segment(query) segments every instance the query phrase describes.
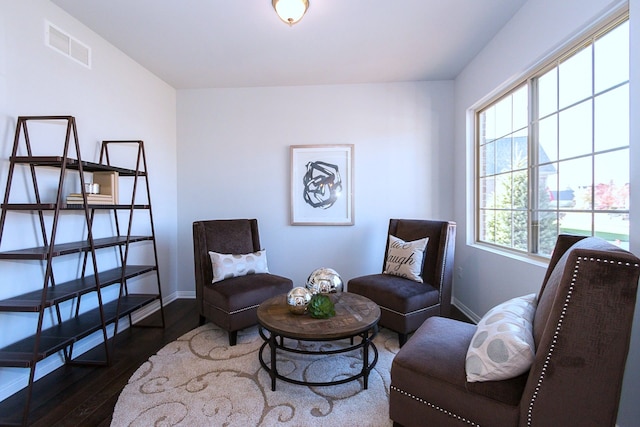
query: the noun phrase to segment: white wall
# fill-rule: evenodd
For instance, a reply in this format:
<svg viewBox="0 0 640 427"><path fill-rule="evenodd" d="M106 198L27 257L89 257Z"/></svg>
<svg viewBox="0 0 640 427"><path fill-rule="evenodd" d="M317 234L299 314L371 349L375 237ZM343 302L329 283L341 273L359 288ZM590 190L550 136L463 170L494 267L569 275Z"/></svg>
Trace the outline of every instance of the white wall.
<svg viewBox="0 0 640 427"><path fill-rule="evenodd" d="M345 281L359 275L380 272L389 217L451 219L452 211L450 179L453 162L452 139L453 83L449 81L329 86L178 91L178 208L179 286L181 290L194 291L192 225L195 220L226 218L258 218L262 246L268 250L269 271L292 278L296 285L302 285L313 269L324 266L335 268ZM354 144L355 226L289 226L289 177L290 167L289 146L300 144Z"/></svg>
<svg viewBox="0 0 640 427"><path fill-rule="evenodd" d="M631 78L630 89L630 117L636 117L630 121L630 137L631 145L630 149L631 165L640 165L640 121L636 119L640 114L640 21L637 17L640 10L640 0L630 0L630 9L632 18L630 24L630 74ZM623 427L636 425L640 419L640 408L637 397L640 393L640 302L637 302L634 320L634 327L632 334L631 347L628 356L618 417L619 425ZM630 215L630 235L634 236L631 242L631 251L638 255L640 251L640 242L637 238L640 227L640 209L633 209ZM630 167L631 181L631 199L635 201L640 200L640 167ZM637 207L639 203L635 202L633 206Z"/></svg>
<svg viewBox="0 0 640 427"><path fill-rule="evenodd" d="M454 190L455 200L455 218L459 224L456 257L456 271L454 297L458 306L463 308L473 317L480 317L491 307L511 297L538 291L547 266L501 255L473 245L473 204L473 176L469 172L473 163L473 143L467 119L468 109L497 89L509 84L567 41L582 31L590 24L621 4L619 1L601 0L565 0L561 2L549 0L529 0L514 17L458 77L455 82L455 152L468 153L466 161L455 162ZM631 350L628 360L618 420L620 426L635 426L640 418L640 408L635 401L640 391L640 316L636 315ZM639 113L637 81L640 77L638 23L631 20L632 43L630 51L632 58L631 83L631 117L637 117ZM640 124L632 120L631 139L631 164L640 164L640 152L638 148ZM640 172L632 167L632 196L636 201L640 196ZM631 235L640 223L640 211L631 210ZM640 254L640 242L632 238L631 251ZM631 0L632 13L640 7L640 0Z"/></svg>
<svg viewBox="0 0 640 427"><path fill-rule="evenodd" d="M175 294L176 270L176 226L177 220L176 197L176 91L144 69L47 0L15 0L0 2L0 187L4 192L17 116L23 115L72 115L76 117L83 160L97 161L100 141L110 139L144 139L149 171L162 286L165 298ZM41 288L42 278L37 263L0 261L0 299ZM44 44L45 19L92 48L92 68L88 69L72 61ZM10 214L2 241L2 249L26 247L34 241L35 225L29 214ZM23 313L0 313L0 348L35 331L35 316ZM27 369L0 369L0 400L26 384ZM58 242L82 239L74 228L83 221L71 219L71 224L61 228ZM12 188L12 201L26 197L24 174L19 173ZM62 364L59 357L53 356L37 368L39 376ZM76 275L77 263L71 262L60 270L59 282L66 275ZM45 176L45 193L55 186L55 180ZM143 278L137 286L149 286ZM52 131L61 130L61 126L52 126ZM34 139L32 145L45 145ZM90 301L81 308L92 308ZM72 308L64 306L65 314Z"/></svg>

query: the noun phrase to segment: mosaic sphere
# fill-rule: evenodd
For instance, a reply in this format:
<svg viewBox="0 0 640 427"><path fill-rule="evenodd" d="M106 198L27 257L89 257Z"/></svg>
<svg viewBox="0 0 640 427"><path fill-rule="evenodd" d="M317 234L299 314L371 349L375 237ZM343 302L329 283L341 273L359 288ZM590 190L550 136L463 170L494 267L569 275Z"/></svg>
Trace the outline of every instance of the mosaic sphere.
<svg viewBox="0 0 640 427"><path fill-rule="evenodd" d="M320 293L322 294L342 292L343 288L343 281L339 274L334 269L324 267L314 270L307 279L306 288L314 294Z"/></svg>
<svg viewBox="0 0 640 427"><path fill-rule="evenodd" d="M304 287L294 287L287 295L287 304L290 312L296 314L304 314L310 301L312 296L311 292Z"/></svg>

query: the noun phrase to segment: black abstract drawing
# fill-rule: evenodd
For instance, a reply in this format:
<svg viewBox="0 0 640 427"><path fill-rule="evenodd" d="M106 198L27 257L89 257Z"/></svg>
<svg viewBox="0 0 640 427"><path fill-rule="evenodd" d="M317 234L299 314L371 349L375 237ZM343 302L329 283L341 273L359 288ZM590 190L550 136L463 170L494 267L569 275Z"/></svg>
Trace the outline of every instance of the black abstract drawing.
<svg viewBox="0 0 640 427"><path fill-rule="evenodd" d="M342 190L342 182L338 166L336 165L320 161L307 162L306 168L306 172L303 177L303 197L305 202L314 208L328 209L336 202Z"/></svg>

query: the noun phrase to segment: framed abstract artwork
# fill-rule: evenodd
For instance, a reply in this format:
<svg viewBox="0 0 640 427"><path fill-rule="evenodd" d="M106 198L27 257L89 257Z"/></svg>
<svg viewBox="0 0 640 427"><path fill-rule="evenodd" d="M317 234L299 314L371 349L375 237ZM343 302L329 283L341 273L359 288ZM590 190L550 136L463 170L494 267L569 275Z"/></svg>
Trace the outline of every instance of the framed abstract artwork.
<svg viewBox="0 0 640 427"><path fill-rule="evenodd" d="M352 144L342 145L290 145L291 171L291 225L354 225L353 198L353 154L354 148Z"/></svg>

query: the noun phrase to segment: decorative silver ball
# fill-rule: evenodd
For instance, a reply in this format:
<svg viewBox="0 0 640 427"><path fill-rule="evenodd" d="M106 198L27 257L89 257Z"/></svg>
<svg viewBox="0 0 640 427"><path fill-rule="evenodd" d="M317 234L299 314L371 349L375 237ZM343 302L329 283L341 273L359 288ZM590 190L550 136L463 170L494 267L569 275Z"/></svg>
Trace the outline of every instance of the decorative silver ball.
<svg viewBox="0 0 640 427"><path fill-rule="evenodd" d="M322 294L342 292L343 288L343 281L339 274L332 268L323 267L315 270L310 274L307 280L306 288L314 294L320 293Z"/></svg>
<svg viewBox="0 0 640 427"><path fill-rule="evenodd" d="M294 287L287 295L287 304L290 312L296 314L304 314L311 299L312 295L305 287Z"/></svg>

